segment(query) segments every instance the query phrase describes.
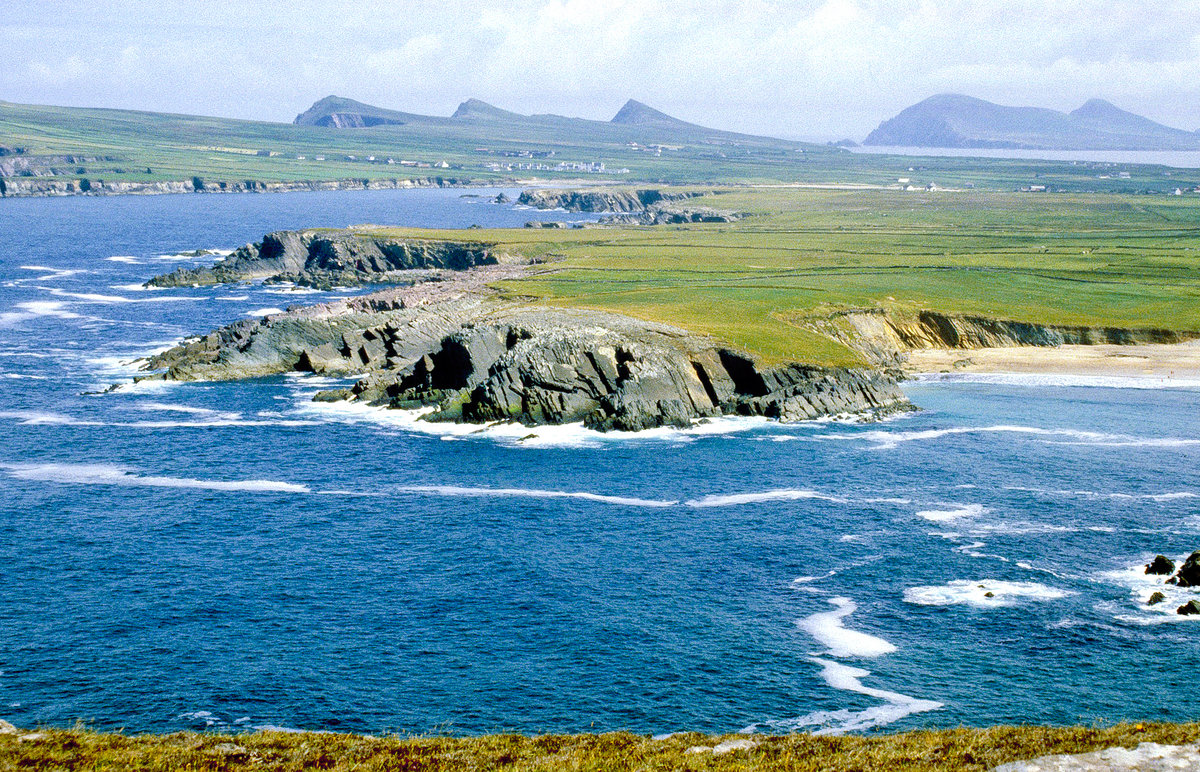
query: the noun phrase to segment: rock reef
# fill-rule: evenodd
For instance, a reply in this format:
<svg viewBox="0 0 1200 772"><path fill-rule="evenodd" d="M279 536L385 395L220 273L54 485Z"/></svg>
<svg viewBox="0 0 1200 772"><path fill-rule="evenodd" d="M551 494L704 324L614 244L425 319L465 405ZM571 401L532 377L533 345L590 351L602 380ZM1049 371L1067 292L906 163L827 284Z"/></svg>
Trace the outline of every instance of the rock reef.
<svg viewBox="0 0 1200 772"><path fill-rule="evenodd" d="M363 284L412 281L412 271L439 269L461 271L476 266L518 261L489 243L383 237L368 230L311 230L307 231L281 231L268 234L259 242L245 245L212 267L184 268L150 279L145 286L156 287L207 285L261 279L271 282L288 282L313 287L354 286Z"/></svg>

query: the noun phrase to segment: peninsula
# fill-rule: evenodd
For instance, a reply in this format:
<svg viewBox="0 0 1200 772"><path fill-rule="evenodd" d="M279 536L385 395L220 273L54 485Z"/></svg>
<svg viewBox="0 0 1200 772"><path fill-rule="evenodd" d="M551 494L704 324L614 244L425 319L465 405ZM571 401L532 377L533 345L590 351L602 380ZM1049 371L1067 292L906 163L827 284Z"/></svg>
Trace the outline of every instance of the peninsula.
<svg viewBox="0 0 1200 772"><path fill-rule="evenodd" d="M745 213L738 221L641 226L616 224L564 229L433 231L381 227L272 233L208 268L181 270L149 280L149 287L182 286L261 280L315 286L393 285L374 293L238 322L170 349L145 362L150 377L177 380L232 380L296 371L358 377L352 387L320 393L317 398L425 411L426 421L514 421L530 425L580 422L593 429L632 431L726 415L759 415L789 421L850 413L876 417L911 408L897 385L913 352L942 352L944 366L955 368L974 350L1059 350L1065 346L1165 346L1200 338L1200 313L1184 299L1199 289L1187 256L1193 236L1183 222L1194 215L1192 201L1166 200L1111 221L1109 203L1083 197L1065 201L1060 220L1041 242L1017 194L925 194L918 233L910 219L911 195L890 191L680 189L526 192L525 199L548 207L571 203L662 213L683 205ZM971 225L983 211L1015 220L1004 236ZM1144 236L1133 250L1116 237L1133 229ZM939 195L956 195L951 207Z"/></svg>

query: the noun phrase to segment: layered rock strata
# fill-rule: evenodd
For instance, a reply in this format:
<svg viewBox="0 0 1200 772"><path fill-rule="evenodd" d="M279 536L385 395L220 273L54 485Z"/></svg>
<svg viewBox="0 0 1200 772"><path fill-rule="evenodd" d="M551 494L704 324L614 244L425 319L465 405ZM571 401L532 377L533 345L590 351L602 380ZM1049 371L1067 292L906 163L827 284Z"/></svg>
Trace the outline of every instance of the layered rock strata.
<svg viewBox="0 0 1200 772"><path fill-rule="evenodd" d="M519 196L518 203L540 209L562 209L575 212L613 212L617 213L640 212L652 206L708 195L707 191L666 191L654 189L637 190L526 190Z"/></svg>
<svg viewBox="0 0 1200 772"><path fill-rule="evenodd" d="M501 300L482 285L520 269L498 266L466 271L459 280L392 289L359 298L243 321L186 342L149 360L144 369L161 371L150 377L178 380L228 380L297 371L362 376L351 388L318 394L320 400L351 400L397 408L428 408L425 420L475 422L514 421L530 425L581 422L594 429L634 431L662 426L686 426L699 419L728 415L761 415L788 422L846 413L880 415L911 408L891 374L878 370L832 369L793 364L765 366L710 339L676 328L602 312L531 307Z"/></svg>
<svg viewBox="0 0 1200 772"><path fill-rule="evenodd" d="M800 324L841 342L861 354L872 364L898 367L904 360L905 352L920 349L974 349L1021 346L1055 347L1065 345L1095 345L1104 344L1131 345L1145 343L1177 343L1200 338L1200 332L1179 331L1160 328L1130 328L1091 326L1054 325L995 319L980 316L947 314L933 311L923 311L911 316L894 314L881 309L853 309L825 317L797 320Z"/></svg>
<svg viewBox="0 0 1200 772"><path fill-rule="evenodd" d="M184 268L150 279L145 286L159 287L207 285L261 279L271 282L288 282L315 287L353 286L371 283L412 281L415 277L413 271L442 269L452 271L519 260L487 243L383 237L368 231L305 230L269 233L259 242L245 245L212 267Z"/></svg>

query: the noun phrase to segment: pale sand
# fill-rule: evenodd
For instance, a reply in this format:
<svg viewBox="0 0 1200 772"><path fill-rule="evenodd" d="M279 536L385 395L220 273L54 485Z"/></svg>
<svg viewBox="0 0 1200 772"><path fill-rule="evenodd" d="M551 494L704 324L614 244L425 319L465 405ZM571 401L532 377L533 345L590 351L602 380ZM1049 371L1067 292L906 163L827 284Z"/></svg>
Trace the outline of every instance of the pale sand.
<svg viewBox="0 0 1200 772"><path fill-rule="evenodd" d="M1200 379L1200 339L1179 344L1106 345L1066 345L1058 347L1010 347L967 350L961 349L926 349L909 351L905 370L910 373L1008 373L1132 377L1163 379Z"/></svg>

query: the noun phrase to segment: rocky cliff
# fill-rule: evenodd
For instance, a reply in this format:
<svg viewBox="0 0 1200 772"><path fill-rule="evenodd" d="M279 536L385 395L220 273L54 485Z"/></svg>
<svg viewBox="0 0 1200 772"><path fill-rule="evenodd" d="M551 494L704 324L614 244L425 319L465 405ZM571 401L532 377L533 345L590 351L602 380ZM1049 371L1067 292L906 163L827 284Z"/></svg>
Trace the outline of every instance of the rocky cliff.
<svg viewBox="0 0 1200 772"><path fill-rule="evenodd" d="M266 193L312 191L406 189L420 187L456 187L473 185L472 181L464 178L433 177L412 179L391 178L379 179L358 178L334 180L262 181L258 180L208 181L194 179L156 182L114 181L92 178L66 179L43 177L5 177L0 174L0 197L47 197L81 195L99 196L108 195L151 195L185 193Z"/></svg>
<svg viewBox="0 0 1200 772"><path fill-rule="evenodd" d="M464 270L471 267L518 261L489 243L390 238L365 230L313 230L309 231L282 231L268 234L259 242L245 245L212 267L184 268L150 279L145 286L160 287L206 285L260 279L275 282L286 281L309 286L326 287L402 281L410 278L404 273L422 269Z"/></svg>
<svg viewBox="0 0 1200 772"><path fill-rule="evenodd" d="M654 189L637 190L526 190L519 196L518 203L540 209L561 209L578 212L641 212L654 205L708 195L707 191L666 191Z"/></svg>
<svg viewBox="0 0 1200 772"><path fill-rule="evenodd" d="M1054 347L1064 345L1175 343L1200 338L1200 332L1179 331L1159 328L1132 328L1054 325L995 319L980 316L947 314L931 311L921 311L915 314L890 313L882 309L852 309L827 317L802 320L801 324L845 344L863 355L868 361L878 365L897 366L903 362L905 351L939 348L968 350L986 348L1024 346Z"/></svg>
<svg viewBox="0 0 1200 772"><path fill-rule="evenodd" d="M598 430L639 430L667 425L686 426L699 419L724 415L763 415L788 422L844 413L879 415L911 408L891 374L878 370L831 369L795 364L765 366L710 339L676 328L602 312L532 307L502 300L485 288L487 283L521 270L509 265L468 270L454 280L387 290L363 297L240 322L186 342L149 360L144 369L160 371L149 377L177 380L227 380L296 371L363 376L352 388L318 395L321 400L352 400L397 408L430 408L425 420L486 423L503 419L532 425L579 422Z"/></svg>

